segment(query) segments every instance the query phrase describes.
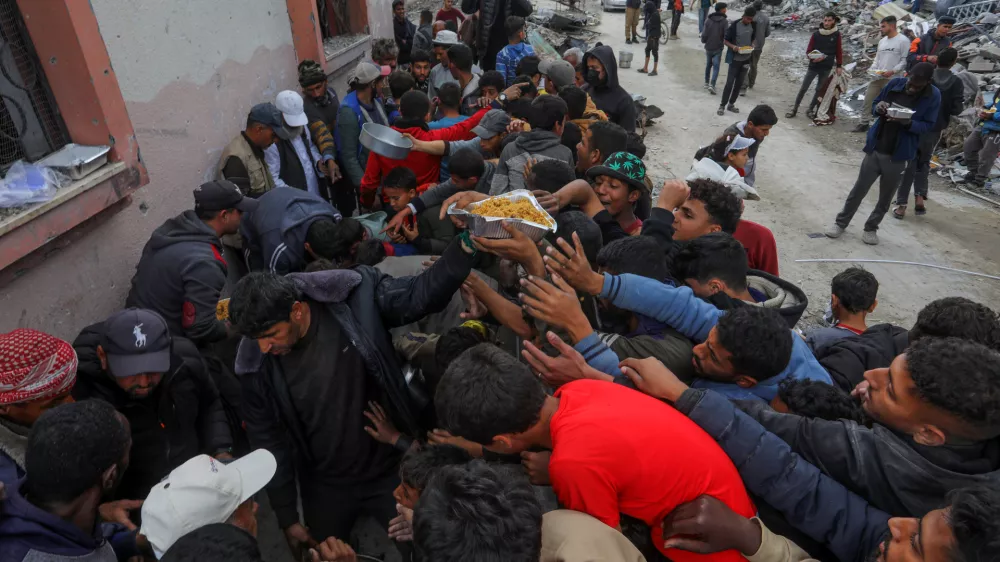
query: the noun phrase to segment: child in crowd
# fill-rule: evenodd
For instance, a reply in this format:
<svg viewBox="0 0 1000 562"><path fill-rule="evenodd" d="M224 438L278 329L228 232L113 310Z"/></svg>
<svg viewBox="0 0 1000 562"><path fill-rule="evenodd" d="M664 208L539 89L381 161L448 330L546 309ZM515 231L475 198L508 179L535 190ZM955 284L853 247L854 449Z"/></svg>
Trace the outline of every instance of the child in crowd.
<svg viewBox="0 0 1000 562"><path fill-rule="evenodd" d="M595 190L601 202L607 210L618 222L628 235L634 236L641 234L642 222L634 213L635 207L645 189L646 168L641 159L630 153L622 151L610 155L603 165L593 166L587 170L587 177L595 182Z"/></svg>
<svg viewBox="0 0 1000 562"><path fill-rule="evenodd" d="M427 486L437 470L445 466L461 465L471 461L473 457L462 448L451 445L431 445L418 448L410 449L405 455L399 467L400 484L393 493L398 503L409 509L414 509L421 493Z"/></svg>
<svg viewBox="0 0 1000 562"><path fill-rule="evenodd" d="M507 34L507 45L497 53L497 71L502 75L507 86L515 84L514 80L517 76L517 67L526 56L535 54L535 50L526 42L527 34L524 28L524 18L510 15L504 23L504 30Z"/></svg>
<svg viewBox="0 0 1000 562"><path fill-rule="evenodd" d="M401 233L391 233L393 243L412 245L416 252L423 255L440 255L448 245L456 234L456 230L452 222L448 219L443 220L439 218L440 204L426 209L415 217L407 216L404 220ZM408 206L411 200L417 196L419 192L414 172L408 168L398 167L391 170L384 178L382 187L383 197L387 198L393 211L397 213ZM398 246L396 255L400 255Z"/></svg>
<svg viewBox="0 0 1000 562"><path fill-rule="evenodd" d="M878 282L873 274L859 267L851 267L837 274L832 280L830 310L832 315L831 326L813 330L807 334L806 341L813 350L832 342L843 338L864 333L868 328L866 318L875 310L877 303Z"/></svg>

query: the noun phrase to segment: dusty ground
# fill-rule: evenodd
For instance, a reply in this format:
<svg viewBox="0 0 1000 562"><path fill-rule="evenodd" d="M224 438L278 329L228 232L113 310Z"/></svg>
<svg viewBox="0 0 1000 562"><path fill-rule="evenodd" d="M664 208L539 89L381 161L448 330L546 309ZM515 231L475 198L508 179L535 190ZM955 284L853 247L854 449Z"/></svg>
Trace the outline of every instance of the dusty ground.
<svg viewBox="0 0 1000 562"><path fill-rule="evenodd" d="M745 217L772 228L779 246L781 275L802 287L811 300L805 321L821 317L829 298L829 281L850 263L795 263L800 259L832 258L851 259L884 259L923 262L1000 276L1000 234L998 209L962 194L933 176L927 215L919 218L910 215L902 222L887 216L879 229L881 245L869 247L861 242L862 224L876 201L877 185L872 191L842 239L810 238L830 226L854 182L863 153L864 135L850 132L856 121L842 118L835 126L816 128L800 113L796 119L783 118L795 98L802 72L792 60L804 51L803 33L775 31L767 41L756 86L737 102L740 114L715 115L726 76L725 64L720 72L717 97L703 91L705 56L698 35L696 14L686 14L679 30L680 39L661 47L659 76L651 78L635 71L642 66L642 46L624 45L624 16L620 13L604 13L601 24L605 42L616 49L629 48L636 54L632 68L619 71L621 82L630 92L643 94L667 113L646 137L648 165L654 178L683 177L689 170L693 154L759 103L768 103L779 113L779 122L760 149L757 186L763 200L746 204ZM1000 293L1000 281L915 266L884 264L862 264L880 280L879 305L870 322L889 322L909 326L922 306L938 297L957 295L992 305Z"/></svg>

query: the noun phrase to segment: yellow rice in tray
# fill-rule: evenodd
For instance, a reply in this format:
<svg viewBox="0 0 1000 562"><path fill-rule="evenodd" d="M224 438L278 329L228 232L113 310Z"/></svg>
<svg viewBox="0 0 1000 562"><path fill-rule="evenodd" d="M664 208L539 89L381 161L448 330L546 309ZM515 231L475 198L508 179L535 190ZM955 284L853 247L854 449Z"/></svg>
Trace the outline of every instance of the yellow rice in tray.
<svg viewBox="0 0 1000 562"><path fill-rule="evenodd" d="M470 210L470 214L493 218L511 218L520 219L540 225L552 226L552 221L546 214L535 207L530 200L522 198L515 200L505 197L494 197L483 201Z"/></svg>

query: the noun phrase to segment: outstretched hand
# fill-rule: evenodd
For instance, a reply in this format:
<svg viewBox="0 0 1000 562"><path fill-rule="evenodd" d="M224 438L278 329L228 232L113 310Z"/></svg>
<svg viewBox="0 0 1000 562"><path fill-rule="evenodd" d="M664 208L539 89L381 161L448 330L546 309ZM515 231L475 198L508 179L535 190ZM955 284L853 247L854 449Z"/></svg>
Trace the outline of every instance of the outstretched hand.
<svg viewBox="0 0 1000 562"><path fill-rule="evenodd" d="M734 549L747 556L755 554L760 548L762 537L761 528L754 522L736 513L721 501L709 495L703 495L690 502L680 505L665 517L662 523L662 535L665 540L664 547L678 549L703 554L710 554Z"/></svg>
<svg viewBox="0 0 1000 562"><path fill-rule="evenodd" d="M576 289L589 295L599 295L603 289L604 277L593 270L586 257L579 235L573 232L573 247L563 237L556 240L558 248L551 246L547 248L547 254L544 259L546 266L553 275L558 275Z"/></svg>
<svg viewBox="0 0 1000 562"><path fill-rule="evenodd" d="M638 390L651 396L672 402L676 402L689 387L683 382L659 360L651 357L644 359L628 358L620 363L623 374L631 380Z"/></svg>
<svg viewBox="0 0 1000 562"><path fill-rule="evenodd" d="M521 288L520 299L524 308L532 317L568 331L574 343L579 341L593 332L588 320L584 314L580 301L576 294L575 290L558 275L552 275L553 284L537 276L529 276L521 281Z"/></svg>
<svg viewBox="0 0 1000 562"><path fill-rule="evenodd" d="M487 199L488 195L474 191L463 191L451 196L442 203L439 215L439 220L445 220L447 216L447 212L450 206L454 203L457 209L463 209L470 204Z"/></svg>
<svg viewBox="0 0 1000 562"><path fill-rule="evenodd" d="M372 426L365 426L364 429L373 439L382 443L392 446L398 441L401 435L390 419L381 405L374 401L369 401L368 408L363 414L372 424Z"/></svg>
<svg viewBox="0 0 1000 562"><path fill-rule="evenodd" d="M548 386L555 388L576 380L587 379L613 381L613 377L589 366L581 354L566 343L554 333L550 331L545 335L548 341L561 355L552 358L528 340L524 341L524 349L521 353L523 358Z"/></svg>

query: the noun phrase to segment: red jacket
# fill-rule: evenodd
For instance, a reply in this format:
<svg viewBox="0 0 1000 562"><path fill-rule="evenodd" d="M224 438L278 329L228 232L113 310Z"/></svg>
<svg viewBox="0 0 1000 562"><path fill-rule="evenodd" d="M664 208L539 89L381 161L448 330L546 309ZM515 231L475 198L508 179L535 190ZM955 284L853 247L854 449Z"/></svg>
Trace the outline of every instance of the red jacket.
<svg viewBox="0 0 1000 562"><path fill-rule="evenodd" d="M406 158L401 160L392 159L370 152L365 173L361 182L360 200L363 206L371 207L383 177L393 168L403 166L410 168L416 175L418 185L439 182L441 156L432 155L412 150ZM486 107L465 120L450 127L434 130L425 130L419 127L402 128L392 127L397 131L410 134L419 140L428 141L442 140L449 141L468 140L475 136L471 131L490 109Z"/></svg>

